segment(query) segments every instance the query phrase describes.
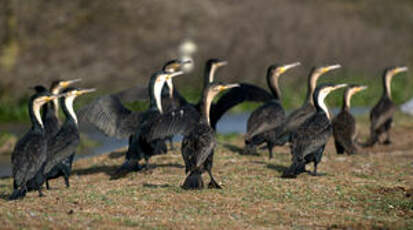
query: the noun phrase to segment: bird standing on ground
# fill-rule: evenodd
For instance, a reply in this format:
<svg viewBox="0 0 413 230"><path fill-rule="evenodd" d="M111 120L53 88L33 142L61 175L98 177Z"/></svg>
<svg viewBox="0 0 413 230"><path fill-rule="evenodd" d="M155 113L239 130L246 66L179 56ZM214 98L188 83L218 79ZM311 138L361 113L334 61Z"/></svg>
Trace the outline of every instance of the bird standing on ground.
<svg viewBox="0 0 413 230"><path fill-rule="evenodd" d="M385 69L382 77L383 83L383 93L381 98L377 104L371 109L370 116L370 139L363 146L372 146L379 141L383 144L391 144L390 131L392 125L393 119L393 115L397 108L395 104L393 103L391 95L391 82L394 76L401 72L405 72L409 69L406 67L390 67ZM387 134L384 141L380 140L383 134Z"/></svg>
<svg viewBox="0 0 413 230"><path fill-rule="evenodd" d="M344 84L334 85L330 84L323 84L318 86L314 94L314 104L316 108L316 112L293 132L291 136L291 152L293 156L292 165L283 173L282 177L287 178L294 178L299 174L306 171L305 167L307 163L314 162L314 170L313 175L317 175L317 165L321 160L324 149L332 133L332 126L330 121L329 112L324 100L331 91L347 86Z"/></svg>
<svg viewBox="0 0 413 230"><path fill-rule="evenodd" d="M218 93L230 88L237 87L239 84L231 84L211 83L204 89L201 106L201 116L197 124L191 128L191 130L184 138L182 142L182 155L185 162L185 169L187 176L182 186L185 189L203 189L203 183L201 175L203 171L207 171L211 180L208 187L211 188L222 188L215 180L212 174L212 170L214 150L215 146L216 146L215 133L210 124L210 111L212 100Z"/></svg>
<svg viewBox="0 0 413 230"><path fill-rule="evenodd" d="M47 159L47 139L45 135L44 125L41 118L41 107L46 103L60 97L57 95L51 95L46 92L37 93L30 98L29 105L29 113L32 125L31 129L18 141L12 154L11 159L13 167L12 168L12 173L14 180L13 186L14 190L10 197L12 200L24 197L29 187L31 187L39 191L39 196L42 196L42 187L44 180L43 170ZM29 181L33 182L28 185Z"/></svg>
<svg viewBox="0 0 413 230"><path fill-rule="evenodd" d="M283 123L283 124L279 129L270 131L276 131L277 133L272 137L277 145L284 145L285 143L290 141L291 136L292 132L296 130L305 121L310 117L316 112L314 101L314 93L319 77L331 71L342 67L337 64L335 65L320 67L317 68L315 66L311 71L308 78L308 86L306 99L303 106L289 114Z"/></svg>
<svg viewBox="0 0 413 230"><path fill-rule="evenodd" d="M49 190L49 180L63 176L65 181L66 187L70 187L69 178L71 173L72 165L76 149L80 142L80 136L78 126L78 120L73 107L74 100L79 96L88 93L94 92L96 89L83 89L69 88L63 91L64 97L60 98L60 103L66 119L58 132L54 137L48 138L47 155L48 155L47 162L44 169L44 174L46 178L46 186Z"/></svg>
<svg viewBox="0 0 413 230"><path fill-rule="evenodd" d="M343 104L340 113L335 116L332 122L333 132L337 154L343 154L345 151L349 154L354 154L358 152L359 148L356 138L356 121L350 112L350 105L351 97L355 94L367 88L367 86L354 85L350 85L346 90L343 97Z"/></svg>
<svg viewBox="0 0 413 230"><path fill-rule="evenodd" d="M267 130L271 128L275 128L281 125L285 118L285 112L282 106L280 96L281 98L281 94L279 88L278 81L280 76L288 70L292 68L296 67L301 64L297 62L292 64L284 65L271 65L268 69L266 78L268 86L271 91L273 98L259 107L254 111L251 114L247 122L247 132L245 138L245 145L244 154L249 154L256 153L256 146L257 146L265 142L267 145L269 153L269 158L272 159L272 149L274 144L270 139L266 139L262 134L262 130Z"/></svg>

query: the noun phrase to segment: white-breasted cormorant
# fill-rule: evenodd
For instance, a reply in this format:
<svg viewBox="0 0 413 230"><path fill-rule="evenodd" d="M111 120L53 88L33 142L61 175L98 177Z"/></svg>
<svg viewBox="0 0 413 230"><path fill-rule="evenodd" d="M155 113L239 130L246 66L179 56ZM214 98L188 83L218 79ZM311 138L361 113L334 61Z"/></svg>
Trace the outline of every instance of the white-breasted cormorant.
<svg viewBox="0 0 413 230"><path fill-rule="evenodd" d="M281 98L281 94L279 88L278 81L280 76L288 70L295 67L301 64L297 62L292 64L284 65L271 65L268 69L266 78L268 86L273 96L273 98L262 105L252 112L247 122L247 132L245 138L245 145L244 153L247 154L255 153L256 146L266 142L268 148L269 154L269 158L272 159L272 153L273 143L269 140L264 140L261 134L263 130L268 130L270 126L271 128L275 128L281 125L285 118L285 112L282 106L280 96Z"/></svg>
<svg viewBox="0 0 413 230"><path fill-rule="evenodd" d="M14 190L9 199L16 199L24 197L29 187L38 190L39 196L43 195L41 190L44 182L43 170L47 159L47 140L45 133L43 122L41 118L41 107L46 103L59 97L61 95L51 95L46 92L34 94L30 99L28 107L32 126L30 130L18 141L11 156L12 168L12 173L14 180L13 186ZM29 181L33 181L28 186Z"/></svg>
<svg viewBox="0 0 413 230"><path fill-rule="evenodd" d="M383 93L381 98L377 104L371 109L370 114L370 137L365 146L373 146L376 142L380 141L382 135L386 134L385 140L381 142L384 144L391 144L390 131L393 120L393 114L397 109L396 105L393 103L391 95L391 83L393 76L401 72L405 72L409 69L406 67L390 67L385 69L382 77L383 85Z"/></svg>
<svg viewBox="0 0 413 230"><path fill-rule="evenodd" d="M336 150L337 154L343 154L345 151L349 154L354 154L358 152L359 148L356 138L356 120L350 112L350 105L351 97L355 94L367 88L367 86L362 86L352 84L354 85L349 85L344 94L343 99L343 104L340 113L336 115L332 121L333 131L333 135L334 137Z"/></svg>
<svg viewBox="0 0 413 230"><path fill-rule="evenodd" d="M298 127L291 135L291 141L292 165L283 173L282 177L289 178L294 178L300 173L305 172L305 165L311 162L314 162L314 170L313 175L317 175L317 165L321 160L324 149L332 133L332 126L330 121L329 112L324 100L330 92L339 88L345 87L347 84L340 84L336 85L330 84L322 84L316 88L313 99L316 110L317 111Z"/></svg>

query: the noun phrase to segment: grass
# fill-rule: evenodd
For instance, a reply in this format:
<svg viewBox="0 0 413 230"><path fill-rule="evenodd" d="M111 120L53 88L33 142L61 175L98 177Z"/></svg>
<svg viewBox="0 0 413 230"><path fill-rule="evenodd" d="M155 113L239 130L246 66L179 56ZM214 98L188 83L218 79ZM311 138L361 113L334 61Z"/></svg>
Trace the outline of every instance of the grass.
<svg viewBox="0 0 413 230"><path fill-rule="evenodd" d="M151 158L151 169L143 172L134 172L115 180L110 180L111 175L122 162L124 150L89 159L83 159L75 162L70 188L66 189L61 178L51 182L52 190L45 192L45 197L39 198L37 193L29 193L24 200L14 201L0 200L0 224L5 228L132 228L155 229L293 229L413 229L413 145L411 141L413 126L404 115L397 115L392 146L381 146L365 149L360 154L351 156L335 154L332 140L328 144L319 171L326 174L317 178L304 173L296 179L286 180L280 178L281 173L290 163L289 147L275 148L275 159L269 160L267 151L262 152L260 156L242 156L237 153L243 145L242 135L219 135L213 169L216 179L222 183L224 190L184 191L179 186L184 177L184 165L179 151L172 151L167 154ZM12 191L12 178L0 179L0 197L6 198ZM368 124L364 122L366 117L359 117L361 136L366 136ZM208 183L208 176L204 174L204 180Z"/></svg>

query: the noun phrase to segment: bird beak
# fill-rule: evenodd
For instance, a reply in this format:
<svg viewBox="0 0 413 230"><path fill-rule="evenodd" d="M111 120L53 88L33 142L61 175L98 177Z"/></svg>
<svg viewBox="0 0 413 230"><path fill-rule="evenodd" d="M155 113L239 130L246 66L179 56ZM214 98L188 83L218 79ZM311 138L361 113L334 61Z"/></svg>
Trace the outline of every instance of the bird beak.
<svg viewBox="0 0 413 230"><path fill-rule="evenodd" d="M67 81L63 81L60 83L63 88L66 88L71 85L82 80L83 79L78 78L80 79L69 80Z"/></svg>
<svg viewBox="0 0 413 230"><path fill-rule="evenodd" d="M47 102L48 102L61 97L67 95L65 94L58 94L56 95L52 95L44 97L44 101Z"/></svg>
<svg viewBox="0 0 413 230"><path fill-rule="evenodd" d="M338 84L332 87L332 91L335 90L339 89L340 88L346 87L349 85L347 84Z"/></svg>
<svg viewBox="0 0 413 230"><path fill-rule="evenodd" d="M83 94L95 92L97 90L94 88L90 88L92 89L82 89L77 91L77 95L83 95Z"/></svg>
<svg viewBox="0 0 413 230"><path fill-rule="evenodd" d="M239 87L241 86L238 84L227 84L225 85L221 88L221 91L232 88Z"/></svg>
<svg viewBox="0 0 413 230"><path fill-rule="evenodd" d="M168 80L174 77L181 75L185 74L184 73L183 71L178 71L176 72L175 72L167 74L166 79L167 80Z"/></svg>
<svg viewBox="0 0 413 230"><path fill-rule="evenodd" d="M335 64L337 65L325 66L327 67L322 67L322 71L321 71L322 73L326 73L333 70L341 68L341 65L339 64Z"/></svg>
<svg viewBox="0 0 413 230"><path fill-rule="evenodd" d="M217 63L216 62L217 67L225 66L229 63L226 61L221 61Z"/></svg>
<svg viewBox="0 0 413 230"><path fill-rule="evenodd" d="M359 88L358 86L358 91L362 91L367 89L369 87L367 86L360 86Z"/></svg>
<svg viewBox="0 0 413 230"><path fill-rule="evenodd" d="M398 67L393 70L393 74L395 75L395 74L403 72L407 72L408 71L408 67L404 66L402 67Z"/></svg>
<svg viewBox="0 0 413 230"><path fill-rule="evenodd" d="M283 73L290 69L301 65L301 64L300 62L296 62L294 63L285 65L281 67L280 72L281 73Z"/></svg>

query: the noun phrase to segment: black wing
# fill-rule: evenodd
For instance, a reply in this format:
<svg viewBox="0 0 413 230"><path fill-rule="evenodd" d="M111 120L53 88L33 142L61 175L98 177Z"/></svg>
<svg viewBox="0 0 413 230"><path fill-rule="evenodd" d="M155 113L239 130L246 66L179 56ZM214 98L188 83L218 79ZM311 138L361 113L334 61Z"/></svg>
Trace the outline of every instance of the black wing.
<svg viewBox="0 0 413 230"><path fill-rule="evenodd" d="M332 133L332 129L331 124L327 117L322 113L316 113L310 118L301 125L292 135L292 144L291 149L294 156L299 158L303 158L308 155L321 148L326 144Z"/></svg>
<svg viewBox="0 0 413 230"><path fill-rule="evenodd" d="M123 105L118 97L114 95L107 95L98 98L92 102L87 105L83 107L79 110L79 121L84 122L91 124L97 128L105 134L109 136L120 138L126 138L133 134L139 126L141 119L141 113L136 111L131 111L125 107Z"/></svg>
<svg viewBox="0 0 413 230"><path fill-rule="evenodd" d="M241 83L239 87L232 88L227 92L219 99L217 103L212 105L210 117L211 117L211 125L215 130L216 124L219 120L228 110L237 105L241 103L246 101L261 102L266 102L275 98L270 93L263 89L259 87L246 83Z"/></svg>
<svg viewBox="0 0 413 230"><path fill-rule="evenodd" d="M371 126L371 130L374 131L378 129L385 124L388 120L392 118L393 114L396 110L397 109L393 102L388 98L386 97L380 100L377 105L373 107L370 114Z"/></svg>
<svg viewBox="0 0 413 230"><path fill-rule="evenodd" d="M145 139L149 142L156 139L161 139L165 138L169 136L180 134L184 135L190 132L194 126L199 122L200 116L199 112L192 105L188 105L178 109L162 114L149 122L145 122L144 128L142 128Z"/></svg>
<svg viewBox="0 0 413 230"><path fill-rule="evenodd" d="M80 142L79 132L76 126L66 123L65 123L55 137L50 138L48 141L48 149L47 147L48 159L46 165L44 169L44 174L46 174L55 166L74 153Z"/></svg>
<svg viewBox="0 0 413 230"><path fill-rule="evenodd" d="M278 101L272 101L261 106L254 111L250 116L247 123L247 133L245 138L248 140L256 135L277 127L280 126L285 118L285 113L281 105Z"/></svg>
<svg viewBox="0 0 413 230"><path fill-rule="evenodd" d="M347 111L342 111L332 120L333 133L335 140L343 146L347 152L352 153L355 147L353 142L355 137L356 131L356 123L354 117Z"/></svg>

